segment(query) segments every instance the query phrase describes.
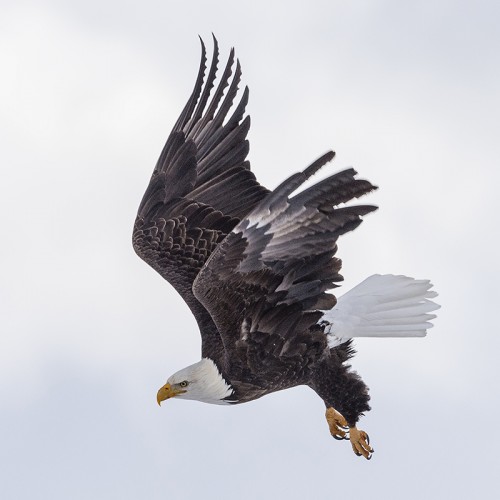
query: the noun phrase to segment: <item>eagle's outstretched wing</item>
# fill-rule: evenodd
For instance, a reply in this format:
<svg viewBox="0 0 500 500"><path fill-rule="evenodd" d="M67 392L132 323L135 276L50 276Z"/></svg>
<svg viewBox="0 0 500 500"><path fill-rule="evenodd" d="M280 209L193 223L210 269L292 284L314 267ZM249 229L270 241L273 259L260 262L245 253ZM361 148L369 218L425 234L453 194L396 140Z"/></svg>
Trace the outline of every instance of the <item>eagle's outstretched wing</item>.
<svg viewBox="0 0 500 500"><path fill-rule="evenodd" d="M338 173L291 197L290 196L301 184L322 166L334 157L331 151L319 159L304 171L288 178L239 223L215 251L194 282L193 289L195 295L210 313L220 332L227 350L252 349L255 357L261 351L263 359L307 354L308 345L315 341L310 330L322 316L322 311L335 306L335 297L325 292L343 278L339 274L342 262L334 257L337 248L336 243L339 236L354 229L360 224L362 216L376 209L373 205L339 206L376 188L367 181L354 178L356 173L352 168Z"/></svg>
<svg viewBox="0 0 500 500"><path fill-rule="evenodd" d="M209 314L192 294L192 282L212 252L243 217L249 213L269 192L257 182L246 159L250 147L246 138L250 123L249 115L245 116L245 109L248 99L248 87L244 90L241 100L229 116L237 92L241 74L239 62L234 63L234 50L232 50L217 88L213 91L218 62L218 45L214 37L214 52L208 75L205 80L206 51L202 40L202 59L194 89L164 146L139 208L133 231L133 245L137 254L172 284L187 303L197 320L201 330L203 355L216 359L221 349L220 338Z"/></svg>

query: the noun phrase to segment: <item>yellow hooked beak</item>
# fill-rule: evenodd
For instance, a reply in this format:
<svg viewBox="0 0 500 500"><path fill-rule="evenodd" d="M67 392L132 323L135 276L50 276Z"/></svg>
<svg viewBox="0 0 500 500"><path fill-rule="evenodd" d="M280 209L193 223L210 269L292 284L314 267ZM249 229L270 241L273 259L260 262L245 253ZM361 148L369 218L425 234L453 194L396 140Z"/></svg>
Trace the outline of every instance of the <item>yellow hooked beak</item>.
<svg viewBox="0 0 500 500"><path fill-rule="evenodd" d="M157 401L160 406L161 406L161 402L181 394L185 393L187 391L171 386L172 385L168 383L166 384L160 388L157 394Z"/></svg>

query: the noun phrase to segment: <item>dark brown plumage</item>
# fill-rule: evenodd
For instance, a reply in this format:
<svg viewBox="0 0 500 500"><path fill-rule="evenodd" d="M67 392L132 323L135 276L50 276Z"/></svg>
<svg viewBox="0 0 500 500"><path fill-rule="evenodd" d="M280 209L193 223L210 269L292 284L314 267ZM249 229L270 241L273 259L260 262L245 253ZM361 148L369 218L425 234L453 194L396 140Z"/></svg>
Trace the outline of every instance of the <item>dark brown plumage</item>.
<svg viewBox="0 0 500 500"><path fill-rule="evenodd" d="M231 81L235 53L232 49L218 87L210 101L209 94L214 85L218 60L218 45L214 38L214 55L205 83L206 50L202 41L202 61L193 92L171 133L161 154L139 208L133 234L133 244L137 254L172 284L190 307L199 325L202 338L202 356L212 358L235 391L234 398L241 402L299 384L308 384L326 392L314 374L319 365L327 380L329 370L339 370L338 355L317 363L328 348L326 336L318 322L323 314L320 310L329 309L335 304L335 297L325 292L343 278L338 274L341 264L334 256L337 237L361 223L360 216L376 208L371 206L333 208L374 189L369 182L355 179L353 169L341 172L300 193L287 205L288 196L335 155L328 152L304 171L289 178L271 194L255 180L246 157L249 149L247 134L251 119L243 114L249 97L247 87L235 111L224 124L238 90L242 70L238 61ZM274 235L265 231L273 222L251 227L246 216L257 207L251 218L259 223L271 209L285 211L294 227L293 240L287 235L270 249L266 247ZM307 211L307 218L293 218L304 206ZM209 256L216 250L210 264L200 273ZM355 411L350 420L354 425L360 413ZM340 402L335 402L337 409L347 411ZM227 237L239 222L238 231ZM229 86L224 99L222 91ZM360 410L368 410L366 403Z"/></svg>

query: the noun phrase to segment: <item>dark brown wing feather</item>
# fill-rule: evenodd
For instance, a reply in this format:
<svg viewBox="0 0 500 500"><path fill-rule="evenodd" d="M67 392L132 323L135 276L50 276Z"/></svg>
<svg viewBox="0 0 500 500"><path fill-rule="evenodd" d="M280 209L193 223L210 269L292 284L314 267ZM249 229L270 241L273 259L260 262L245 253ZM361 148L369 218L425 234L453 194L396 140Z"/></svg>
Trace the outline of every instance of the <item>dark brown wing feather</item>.
<svg viewBox="0 0 500 500"><path fill-rule="evenodd" d="M250 147L246 138L250 123L249 116L244 117L248 96L247 87L233 113L227 118L238 90L241 74L239 62L234 63L234 49L230 54L218 87L213 91L218 62L218 45L214 37L214 52L208 75L205 80L206 51L202 40L202 56L198 76L192 93L164 146L139 208L133 231L133 245L136 253L174 286L187 303L197 320L202 334L202 354L217 359L221 353L222 345L216 328L206 310L192 294L192 283L210 255L226 236L269 192L257 182L246 159Z"/></svg>
<svg viewBox="0 0 500 500"><path fill-rule="evenodd" d="M241 365L252 368L256 383L271 384L273 390L282 389L284 384L294 384L309 362L317 358L318 350L326 348L326 338L317 323L324 311L335 305L335 297L325 292L342 279L339 273L341 261L335 257L337 237L359 226L362 216L377 208L369 205L342 207L336 207L375 189L368 181L356 179L354 170L350 169L336 174L290 198L290 196L303 182L334 156L329 152L303 172L292 176L284 182L243 219L215 251L196 279L193 286L194 294L210 313L221 334L225 348L232 359L245 358ZM293 376L282 371L293 370ZM228 371L233 371L234 367L225 366ZM242 378L248 378L248 374L241 374Z"/></svg>

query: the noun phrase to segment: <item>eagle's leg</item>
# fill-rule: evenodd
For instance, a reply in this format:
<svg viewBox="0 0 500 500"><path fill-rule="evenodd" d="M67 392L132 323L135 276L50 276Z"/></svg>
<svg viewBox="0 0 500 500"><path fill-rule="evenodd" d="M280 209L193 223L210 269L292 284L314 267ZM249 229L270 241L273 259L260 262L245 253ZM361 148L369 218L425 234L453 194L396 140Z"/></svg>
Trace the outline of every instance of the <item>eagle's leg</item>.
<svg viewBox="0 0 500 500"><path fill-rule="evenodd" d="M335 439L340 440L348 439L347 436L348 432L348 424L344 416L337 411L332 407L327 407L325 415L329 428L331 434Z"/></svg>
<svg viewBox="0 0 500 500"><path fill-rule="evenodd" d="M370 446L367 433L357 428L356 423L365 411L370 411L368 389L357 373L349 371L350 367L344 364L347 358L339 348L331 350L330 357L325 357L316 367L310 385L326 404L326 417L332 436L338 439L347 439L347 433L355 454L370 459L374 449Z"/></svg>

